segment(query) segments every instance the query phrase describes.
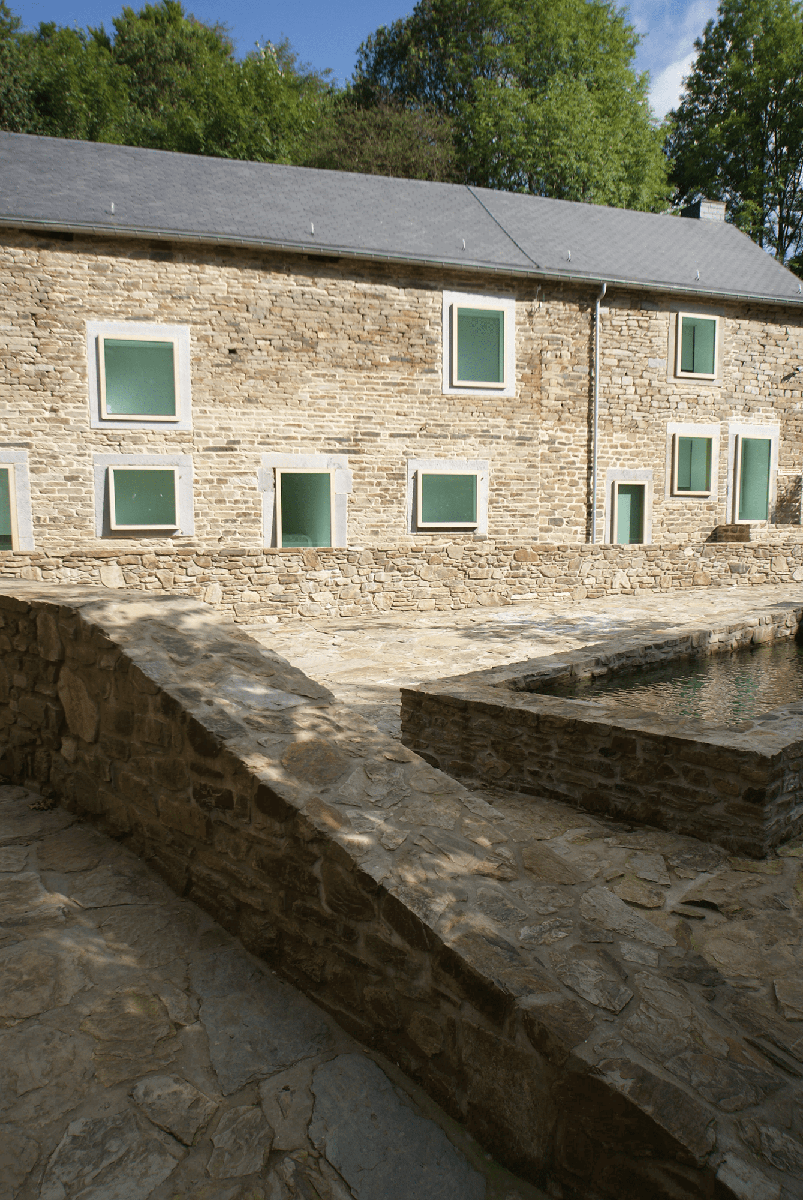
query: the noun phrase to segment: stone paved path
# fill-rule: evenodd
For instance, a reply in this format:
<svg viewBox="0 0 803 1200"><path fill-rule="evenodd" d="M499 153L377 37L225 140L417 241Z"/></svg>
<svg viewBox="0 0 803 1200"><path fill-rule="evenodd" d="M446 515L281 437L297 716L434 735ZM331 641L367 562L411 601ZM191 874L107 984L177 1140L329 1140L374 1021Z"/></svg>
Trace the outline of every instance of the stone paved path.
<svg viewBox="0 0 803 1200"><path fill-rule="evenodd" d="M470 1138L387 1063L379 1065L314 1004L282 982L191 902L178 899L147 866L115 842L63 810L36 808L37 797L21 788L0 786L0 1200L315 1200L537 1200L541 1193L495 1166Z"/></svg>
<svg viewBox="0 0 803 1200"><path fill-rule="evenodd" d="M386 733L399 737L399 688L567 650L588 647L621 633L651 635L691 622L708 623L760 611L769 604L802 598L803 590L799 584L780 587L710 588L575 602L564 600L511 605L500 608L417 613L392 611L377 619L308 619L280 624L241 627L333 692Z"/></svg>

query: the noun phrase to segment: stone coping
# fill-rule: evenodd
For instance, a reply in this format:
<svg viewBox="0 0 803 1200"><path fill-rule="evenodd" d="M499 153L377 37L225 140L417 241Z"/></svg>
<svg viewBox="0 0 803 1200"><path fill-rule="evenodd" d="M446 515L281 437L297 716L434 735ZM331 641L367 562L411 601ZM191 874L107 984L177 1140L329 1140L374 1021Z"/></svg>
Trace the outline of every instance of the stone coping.
<svg viewBox="0 0 803 1200"><path fill-rule="evenodd" d="M92 815L156 867L175 889L198 903L363 1041L387 1054L508 1166L565 1200L677 1200L756 1196L793 1200L795 1155L803 1153L797 1130L784 1132L800 1098L803 1052L788 1020L795 1020L796 986L777 968L785 1011L779 1015L762 991L745 1007L738 968L709 969L694 949L682 915L622 898L584 849L613 841L625 875L648 872L680 899L689 884L729 869L724 852L670 835L627 835L617 826L547 803L516 819L360 720L303 674L195 601L92 589L4 583L0 589L0 770L15 782L35 781L70 808ZM790 856L757 877L791 911L799 864Z"/></svg>

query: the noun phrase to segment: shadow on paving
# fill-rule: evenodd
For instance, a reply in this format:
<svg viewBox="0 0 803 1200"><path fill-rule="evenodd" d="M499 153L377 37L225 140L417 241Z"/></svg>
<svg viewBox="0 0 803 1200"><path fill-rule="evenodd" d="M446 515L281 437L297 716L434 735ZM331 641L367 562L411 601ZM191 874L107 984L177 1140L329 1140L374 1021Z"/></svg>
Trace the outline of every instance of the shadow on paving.
<svg viewBox="0 0 803 1200"><path fill-rule="evenodd" d="M34 793L5 786L0 789L0 1199L7 1200L280 1200L536 1200L541 1194L494 1165L472 1140L388 1064L370 1056L313 1003L279 979L191 902L179 900L149 868L117 843L60 809L46 811Z"/></svg>

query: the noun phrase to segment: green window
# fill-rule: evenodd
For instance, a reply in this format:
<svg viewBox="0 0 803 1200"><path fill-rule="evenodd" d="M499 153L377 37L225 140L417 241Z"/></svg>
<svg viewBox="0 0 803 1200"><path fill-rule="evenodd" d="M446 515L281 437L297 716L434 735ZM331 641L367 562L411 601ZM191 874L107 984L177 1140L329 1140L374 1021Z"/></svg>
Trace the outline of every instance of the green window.
<svg viewBox="0 0 803 1200"><path fill-rule="evenodd" d="M640 544L644 542L645 485L641 483L616 483L615 527L615 541L619 544Z"/></svg>
<svg viewBox="0 0 803 1200"><path fill-rule="evenodd" d="M715 376L717 322L715 318L705 318L693 316L680 315L680 373L687 374Z"/></svg>
<svg viewBox="0 0 803 1200"><path fill-rule="evenodd" d="M100 337L99 341L101 398L101 413L104 418L139 418L157 420L175 420L177 416L176 347L172 341L165 341Z"/></svg>
<svg viewBox="0 0 803 1200"><path fill-rule="evenodd" d="M740 437L738 520L743 521L762 521L768 519L768 511L771 453L771 439Z"/></svg>
<svg viewBox="0 0 803 1200"><path fill-rule="evenodd" d="M12 469L8 466L0 467L0 550L12 550L14 542L12 499L14 492Z"/></svg>
<svg viewBox="0 0 803 1200"><path fill-rule="evenodd" d="M112 529L144 529L148 528L171 529L178 528L177 513L177 474L175 469L111 467L109 471L110 509L110 525Z"/></svg>
<svg viewBox="0 0 803 1200"><path fill-rule="evenodd" d="M278 498L277 524L278 528L278 545L285 547L327 547L332 545L332 473L328 471L321 472L309 471L294 472L277 470Z"/></svg>
<svg viewBox="0 0 803 1200"><path fill-rule="evenodd" d="M477 473L462 474L443 472L436 473L418 472L418 489L417 526L422 527L432 526L445 527L474 527L477 523Z"/></svg>
<svg viewBox="0 0 803 1200"><path fill-rule="evenodd" d="M505 311L480 308L456 307L453 340L454 352L456 356L456 376L452 383L473 385L500 386L505 385L504 370Z"/></svg>
<svg viewBox="0 0 803 1200"><path fill-rule="evenodd" d="M711 489L712 438L678 436L677 441L676 481L675 492L708 493Z"/></svg>

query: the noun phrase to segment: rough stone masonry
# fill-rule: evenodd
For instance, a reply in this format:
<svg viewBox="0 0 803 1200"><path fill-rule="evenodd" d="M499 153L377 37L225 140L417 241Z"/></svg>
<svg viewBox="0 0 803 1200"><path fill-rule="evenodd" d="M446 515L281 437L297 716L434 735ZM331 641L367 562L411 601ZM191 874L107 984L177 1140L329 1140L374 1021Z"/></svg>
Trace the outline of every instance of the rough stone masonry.
<svg viewBox="0 0 803 1200"><path fill-rule="evenodd" d="M514 812L469 791L337 705L326 690L194 601L5 584L0 605L2 771L15 782L31 781L106 824L127 847L148 858L174 888L197 902L363 1042L384 1052L509 1167L566 1200L678 1200L794 1200L801 1171L800 1088L803 1060L798 1032L799 864L795 852L754 865L677 835L628 831L548 802ZM716 914L697 934L689 932L695 911Z"/></svg>

